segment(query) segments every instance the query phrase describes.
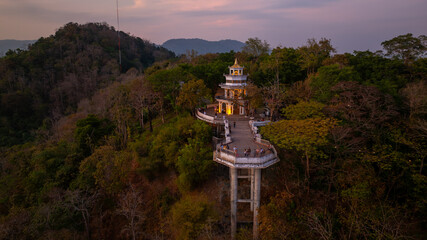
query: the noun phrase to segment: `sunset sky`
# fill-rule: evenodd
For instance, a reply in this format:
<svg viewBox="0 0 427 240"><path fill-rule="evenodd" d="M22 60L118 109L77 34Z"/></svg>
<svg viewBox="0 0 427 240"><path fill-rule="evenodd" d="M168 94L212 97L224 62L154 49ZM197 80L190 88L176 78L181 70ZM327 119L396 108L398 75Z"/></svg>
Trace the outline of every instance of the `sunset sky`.
<svg viewBox="0 0 427 240"><path fill-rule="evenodd" d="M120 29L131 34L160 44L171 38L200 38L208 40L235 39L243 42L253 36L267 41L274 47L280 45L288 47L297 47L303 45L308 38L318 38L325 37L332 40L332 45L340 52L351 52L355 50L377 50L381 48L381 42L402 34L412 33L416 36L423 34L427 36L427 0L422 0L119 0ZM85 23L90 22L105 22L117 28L116 15L116 0L0 0L0 39L35 39L51 35L60 27L69 22Z"/></svg>

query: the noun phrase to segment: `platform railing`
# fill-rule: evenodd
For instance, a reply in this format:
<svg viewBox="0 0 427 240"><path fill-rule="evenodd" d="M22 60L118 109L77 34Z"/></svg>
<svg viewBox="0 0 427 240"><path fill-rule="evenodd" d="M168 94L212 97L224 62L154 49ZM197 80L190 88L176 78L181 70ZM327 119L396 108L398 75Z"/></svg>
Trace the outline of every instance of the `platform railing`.
<svg viewBox="0 0 427 240"><path fill-rule="evenodd" d="M255 152L253 156L239 156L239 154L230 149L226 149L223 147L232 142L230 137L229 142L227 139L221 143L217 144L216 149L214 156L214 160L223 164L231 167L244 168L265 168L279 161L275 147L267 140L261 139L261 135L257 133L256 142L260 144L265 145L267 152L263 153L259 153L255 156ZM229 132L229 128L225 127L226 137ZM226 119L224 122L225 126L229 125Z"/></svg>

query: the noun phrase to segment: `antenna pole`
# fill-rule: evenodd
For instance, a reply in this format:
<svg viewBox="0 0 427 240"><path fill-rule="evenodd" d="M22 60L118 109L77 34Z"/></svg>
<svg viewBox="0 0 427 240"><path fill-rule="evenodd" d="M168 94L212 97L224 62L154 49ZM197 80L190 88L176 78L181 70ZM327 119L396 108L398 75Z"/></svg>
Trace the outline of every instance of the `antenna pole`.
<svg viewBox="0 0 427 240"><path fill-rule="evenodd" d="M119 54L119 58L120 72L121 70L121 54L120 37L120 30L119 13L118 4L118 0L116 0L117 17L117 26L118 42Z"/></svg>

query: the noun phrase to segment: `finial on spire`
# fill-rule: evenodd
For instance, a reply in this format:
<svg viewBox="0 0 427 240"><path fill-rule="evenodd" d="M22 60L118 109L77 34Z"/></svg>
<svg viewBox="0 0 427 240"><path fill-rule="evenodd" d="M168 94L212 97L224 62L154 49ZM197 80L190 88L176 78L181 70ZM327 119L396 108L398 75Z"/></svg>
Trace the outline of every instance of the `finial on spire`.
<svg viewBox="0 0 427 240"><path fill-rule="evenodd" d="M234 68L242 68L238 63L237 57L236 59L235 57L235 61L233 66L230 67Z"/></svg>

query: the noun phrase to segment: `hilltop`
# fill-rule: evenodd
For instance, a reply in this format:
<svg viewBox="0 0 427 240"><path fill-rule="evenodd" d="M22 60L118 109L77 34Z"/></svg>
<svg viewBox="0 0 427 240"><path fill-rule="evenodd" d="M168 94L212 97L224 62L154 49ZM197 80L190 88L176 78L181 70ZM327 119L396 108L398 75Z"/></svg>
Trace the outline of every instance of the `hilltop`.
<svg viewBox="0 0 427 240"><path fill-rule="evenodd" d="M0 98L1 102L0 117L3 121L0 125L0 146L19 143L30 138L30 131L38 128L42 123L75 111L80 100L90 97L97 90L118 80L119 75L131 69L141 72L156 61L164 60L174 56L173 53L148 41L121 32L121 65L119 65L117 32L114 28L102 23L89 23L82 25L75 23L68 23L51 36L39 39L26 50L13 52L0 59L0 76L8 76L0 80Z"/></svg>
<svg viewBox="0 0 427 240"><path fill-rule="evenodd" d="M180 39L171 39L163 43L161 46L168 49L178 55L187 53L186 52L194 49L198 54L215 53L223 53L232 51L239 52L244 45L244 43L236 40L229 40L231 39L216 41L209 41L201 39L196 38L192 39Z"/></svg>

